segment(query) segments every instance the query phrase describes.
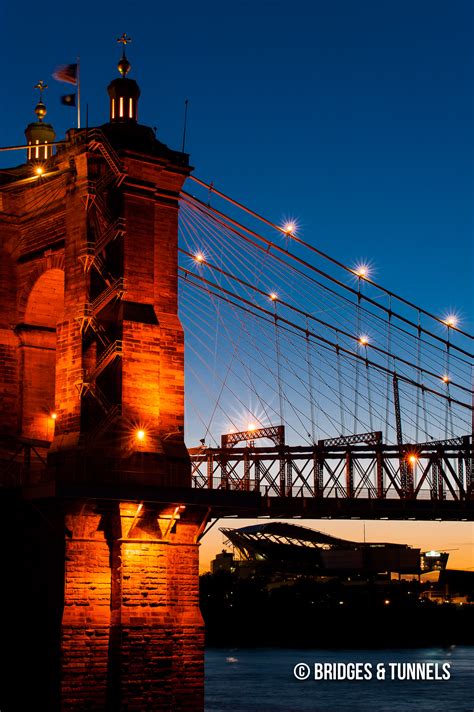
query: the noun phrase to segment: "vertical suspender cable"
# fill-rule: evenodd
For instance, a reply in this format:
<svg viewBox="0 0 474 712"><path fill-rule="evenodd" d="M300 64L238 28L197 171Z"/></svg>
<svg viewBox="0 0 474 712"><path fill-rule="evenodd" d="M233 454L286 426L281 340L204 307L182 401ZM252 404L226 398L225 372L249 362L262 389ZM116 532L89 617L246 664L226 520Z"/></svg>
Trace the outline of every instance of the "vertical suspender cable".
<svg viewBox="0 0 474 712"><path fill-rule="evenodd" d="M277 376L277 384L279 400L279 407L280 423L284 423L283 396L282 388L281 371L280 346L278 327L277 300L273 300L274 308L275 336L275 350L276 354Z"/></svg>
<svg viewBox="0 0 474 712"><path fill-rule="evenodd" d="M338 341L339 339L339 332L336 331L336 356L337 374L339 397L340 416L341 430L341 435L346 435L345 423L344 410L343 389L341 367L341 361ZM356 432L356 427L354 427L354 432Z"/></svg>
<svg viewBox="0 0 474 712"><path fill-rule="evenodd" d="M449 433L448 437L453 437L455 436L454 429L453 416L453 412L451 400L447 400L447 404L449 416L448 418L449 422ZM447 388L448 396L450 395L450 386L448 382Z"/></svg>
<svg viewBox="0 0 474 712"><path fill-rule="evenodd" d="M355 365L355 391L354 395L355 399L354 406L354 423L353 432L356 433L357 431L358 415L358 396L359 388L360 372L359 359L357 359ZM360 335L360 329L361 315L360 311L361 295L361 278L359 275L358 280L357 300L356 313L356 335L359 339Z"/></svg>
<svg viewBox="0 0 474 712"><path fill-rule="evenodd" d="M449 388L450 366L450 327L448 326L448 330L445 359L445 370L444 379L446 383L448 396L449 396ZM444 437L449 439L449 432L448 423L450 419L452 420L451 404L449 400L446 400L445 405L445 430Z"/></svg>
<svg viewBox="0 0 474 712"><path fill-rule="evenodd" d="M366 365L367 396L369 417L370 430L373 431L374 429L373 419L372 400L372 392L371 385L370 370L367 358L367 345L365 345Z"/></svg>
<svg viewBox="0 0 474 712"><path fill-rule="evenodd" d="M389 431L390 413L391 389L391 378L388 372L390 368L391 337L391 319L392 315L391 308L391 295L389 298L389 308L387 326L387 348L386 346L387 356L386 399L385 422L385 442L388 442Z"/></svg>
<svg viewBox="0 0 474 712"><path fill-rule="evenodd" d="M401 411L399 391L399 384L397 375L393 375L393 394L395 417L396 425L397 443L398 447L403 445L403 437L402 426Z"/></svg>
<svg viewBox="0 0 474 712"><path fill-rule="evenodd" d="M424 422L424 435L426 441L432 439L429 433L428 422L428 414L425 390L422 387L422 392L421 396L422 402L422 410Z"/></svg>
<svg viewBox="0 0 474 712"><path fill-rule="evenodd" d="M417 373L417 379L420 383L421 376L420 372L421 358L421 315L418 309L418 318L417 341L417 350L416 363L418 368ZM419 440L419 428L420 406L420 389L416 389L416 400L415 423L415 441L418 442Z"/></svg>
<svg viewBox="0 0 474 712"><path fill-rule="evenodd" d="M308 373L308 386L310 402L311 433L312 443L316 444L316 412L315 408L312 375L312 364L309 334L308 320L306 317L306 357Z"/></svg>

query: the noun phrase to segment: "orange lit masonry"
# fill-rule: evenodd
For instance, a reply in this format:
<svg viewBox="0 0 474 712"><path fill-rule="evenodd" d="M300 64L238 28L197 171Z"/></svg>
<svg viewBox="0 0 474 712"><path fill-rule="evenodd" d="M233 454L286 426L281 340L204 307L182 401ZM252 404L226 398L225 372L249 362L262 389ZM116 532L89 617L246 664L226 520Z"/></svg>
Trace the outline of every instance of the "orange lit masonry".
<svg viewBox="0 0 474 712"><path fill-rule="evenodd" d="M0 330L0 434L33 445L42 469L31 468L21 481L30 499L12 504L8 516L25 523L23 535L11 543L19 572L23 561L38 590L46 591L59 603L47 605L43 594L28 597L28 620L39 629L30 630L25 644L35 665L35 699L41 699L41 709L77 709L108 709L114 698L114 708L154 711L169 709L197 712L203 709L204 637L198 598L198 537L208 516L208 508L168 502L167 491L191 486L191 467L184 441L184 335L178 316L177 278L178 198L190 169L187 155L170 149L155 139L153 130L136 122L139 87L133 79L120 77L110 83L111 115L101 129L72 130L58 152L41 165L30 162L0 177L0 227L12 249L0 246L0 312L8 317ZM14 620L20 620L24 613L14 601L10 604ZM3 641L8 650L19 648L6 636ZM0 455L8 460L15 452L14 446ZM15 190L2 190L7 181L16 182ZM27 541L30 554L26 561L21 548ZM48 633L48 655L43 650L45 629ZM31 694L16 688L14 696ZM32 710L33 702L18 707ZM14 666L23 671L22 658ZM68 496L55 498L59 489ZM195 260L205 261L200 251Z"/></svg>

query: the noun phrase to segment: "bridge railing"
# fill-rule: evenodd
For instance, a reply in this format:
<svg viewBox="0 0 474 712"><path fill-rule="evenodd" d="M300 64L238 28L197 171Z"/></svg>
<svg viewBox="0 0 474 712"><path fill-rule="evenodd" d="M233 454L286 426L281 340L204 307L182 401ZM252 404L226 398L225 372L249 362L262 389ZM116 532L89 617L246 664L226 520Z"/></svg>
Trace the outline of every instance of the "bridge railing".
<svg viewBox="0 0 474 712"><path fill-rule="evenodd" d="M461 445L436 445L408 446L401 449L394 446L356 446L349 448L291 447L216 449L205 448L191 451L192 487L199 489L257 492L266 497L360 500L403 500L468 501L474 499L473 476L473 446L467 437ZM0 454L0 486L7 487L37 484L45 481L47 470L46 456L49 442L17 438Z"/></svg>
<svg viewBox="0 0 474 712"><path fill-rule="evenodd" d="M401 447L381 445L344 448L318 447L311 448L297 447L274 448L204 449L191 455L193 486L199 488L250 491L259 492L266 496L359 499L397 499L470 500L473 492L473 449L468 437L461 444L409 445Z"/></svg>
<svg viewBox="0 0 474 712"><path fill-rule="evenodd" d="M46 455L51 442L21 437L0 442L0 487L18 487L43 482L47 466Z"/></svg>

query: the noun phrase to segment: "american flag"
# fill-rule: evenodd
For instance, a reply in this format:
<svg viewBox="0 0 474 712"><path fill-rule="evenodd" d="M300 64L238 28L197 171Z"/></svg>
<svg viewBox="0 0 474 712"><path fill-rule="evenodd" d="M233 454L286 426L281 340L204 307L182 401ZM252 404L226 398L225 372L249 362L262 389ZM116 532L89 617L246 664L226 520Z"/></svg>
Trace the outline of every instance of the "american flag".
<svg viewBox="0 0 474 712"><path fill-rule="evenodd" d="M76 62L76 64L61 65L56 68L52 75L55 80L75 85L77 84L77 70L78 66Z"/></svg>

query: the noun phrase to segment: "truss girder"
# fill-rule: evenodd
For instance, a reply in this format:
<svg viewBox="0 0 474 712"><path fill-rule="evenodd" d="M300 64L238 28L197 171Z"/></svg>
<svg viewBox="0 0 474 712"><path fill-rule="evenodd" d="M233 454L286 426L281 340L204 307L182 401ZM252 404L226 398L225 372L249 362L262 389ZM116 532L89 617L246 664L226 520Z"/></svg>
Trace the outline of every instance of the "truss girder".
<svg viewBox="0 0 474 712"><path fill-rule="evenodd" d="M198 455L191 456L194 487L234 489L259 492L264 496L356 499L360 498L413 500L420 499L442 500L446 499L462 501L472 497L467 463L472 461L473 447L464 440L461 447L454 441L443 445L431 443L410 447L410 451L417 450L416 462L406 462L407 447L387 446L377 443L373 445L314 448L297 447L243 448L226 448L206 449Z"/></svg>

